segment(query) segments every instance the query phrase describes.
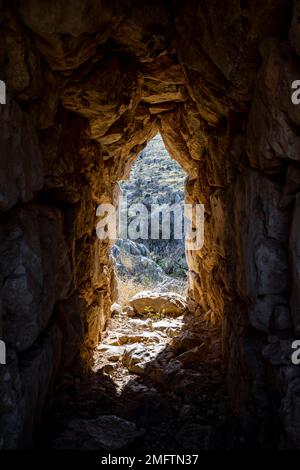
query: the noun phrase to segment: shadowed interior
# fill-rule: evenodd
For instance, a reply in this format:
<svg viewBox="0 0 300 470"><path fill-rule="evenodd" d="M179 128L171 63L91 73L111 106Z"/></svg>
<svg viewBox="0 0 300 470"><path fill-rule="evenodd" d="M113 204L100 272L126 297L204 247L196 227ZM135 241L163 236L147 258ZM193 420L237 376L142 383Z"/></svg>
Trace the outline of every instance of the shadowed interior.
<svg viewBox="0 0 300 470"><path fill-rule="evenodd" d="M300 261L298 234L300 211L300 143L299 139L300 109L292 104L290 85L298 76L300 47L299 2L272 0L262 2L174 0L51 1L44 4L37 0L1 2L0 77L7 85L7 104L0 107L1 130L0 135L0 333L7 346L7 366L0 368L0 411L1 446L6 449L31 446L57 389L75 383L90 370L93 352L107 323L116 288L113 262L109 255L110 245L96 238L96 207L102 203L116 203L119 193L117 182L127 177L137 155L159 131L168 151L188 175L185 191L186 202L205 204L205 244L202 250L188 252L190 313L221 321L224 364L232 407L249 433L257 438L261 446L299 447L299 370L290 363L291 341L299 335Z"/></svg>

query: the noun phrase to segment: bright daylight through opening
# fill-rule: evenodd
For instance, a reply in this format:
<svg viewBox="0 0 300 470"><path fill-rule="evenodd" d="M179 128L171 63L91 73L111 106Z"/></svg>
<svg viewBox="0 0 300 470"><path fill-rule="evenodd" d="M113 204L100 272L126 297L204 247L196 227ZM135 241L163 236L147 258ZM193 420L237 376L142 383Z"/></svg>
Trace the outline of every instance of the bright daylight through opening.
<svg viewBox="0 0 300 470"><path fill-rule="evenodd" d="M128 299L134 294L142 290L154 290L162 292L172 291L186 296L187 282L187 263L185 253L185 243L184 236L176 240L174 232L174 213L170 213L170 237L163 240L161 230L159 239L152 238L132 240L119 238L111 251L116 264L118 284L119 301L123 305L127 304ZM171 158L166 149L159 133L147 145L133 164L128 180L120 182L122 193L127 202L127 211L134 204L144 204L149 211L149 220L151 206L165 206L170 207L178 203L183 209L184 201L184 185L186 174L177 162ZM160 214L160 223L162 223L162 214Z"/></svg>

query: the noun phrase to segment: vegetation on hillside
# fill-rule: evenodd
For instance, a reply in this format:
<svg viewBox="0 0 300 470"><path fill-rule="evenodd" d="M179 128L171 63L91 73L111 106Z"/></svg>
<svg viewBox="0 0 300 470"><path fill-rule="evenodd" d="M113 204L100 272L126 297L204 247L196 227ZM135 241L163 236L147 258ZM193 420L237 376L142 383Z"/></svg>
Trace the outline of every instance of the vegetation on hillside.
<svg viewBox="0 0 300 470"><path fill-rule="evenodd" d="M120 286L123 293L121 297L125 301L125 291L136 292L145 288L160 288L164 290L170 289L184 294L186 289L186 279L187 265L185 255L184 240L176 240L172 236L170 240L142 240L118 240L112 251L116 263ZM186 175L177 162L170 157L159 134L150 141L145 149L141 152L133 166L128 180L120 182L123 196L127 198L128 207L133 204L142 203L146 205L150 213L151 206L155 204L161 205L166 204L170 206L175 203L183 205L184 201L184 184ZM171 234L173 220L171 215Z"/></svg>

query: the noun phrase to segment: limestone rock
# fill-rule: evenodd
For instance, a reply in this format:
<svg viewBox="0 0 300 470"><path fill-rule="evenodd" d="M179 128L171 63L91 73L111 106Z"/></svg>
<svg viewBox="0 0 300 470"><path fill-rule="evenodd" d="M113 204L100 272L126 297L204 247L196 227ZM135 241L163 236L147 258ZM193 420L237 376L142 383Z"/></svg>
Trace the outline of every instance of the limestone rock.
<svg viewBox="0 0 300 470"><path fill-rule="evenodd" d="M212 441L213 429L209 426L202 425L198 424L185 424L181 429L176 436L176 439L179 445L185 449L191 451L208 450L212 448Z"/></svg>
<svg viewBox="0 0 300 470"><path fill-rule="evenodd" d="M97 348L98 351L103 352L109 361L117 361L121 358L125 351L125 348L123 347L111 345L103 344Z"/></svg>
<svg viewBox="0 0 300 470"><path fill-rule="evenodd" d="M128 322L129 325L132 325L140 327L144 330L148 328L151 328L152 324L151 319L149 318L145 319L133 318L134 319L129 319Z"/></svg>
<svg viewBox="0 0 300 470"><path fill-rule="evenodd" d="M31 346L41 332L46 326L52 314L53 308L55 303L67 297L71 281L71 267L65 240L62 231L62 216L59 210L42 207L34 204L23 207L15 208L4 221L2 216L2 222L0 234L1 245L6 254L0 258L2 303L5 329L5 341L18 351L23 351Z"/></svg>
<svg viewBox="0 0 300 470"><path fill-rule="evenodd" d="M178 46L182 59L189 63L193 69L201 71L207 69L205 61L201 62L201 55L204 50L206 58L208 56L229 82L233 83L240 93L247 95L251 89L259 61L257 47L261 39L265 35L271 36L284 29L287 25L285 13L289 7L288 1L281 2L271 1L266 4L258 4L254 5L242 4L236 0L229 3L220 9L217 0L207 2L204 9L196 0L184 3L180 2L176 6L175 14L176 28L178 32ZM225 42L221 39L228 35L228 27L230 31L230 41ZM267 24L268 33L263 28ZM243 60L237 60L237 57L243 57ZM211 79L211 83L220 83Z"/></svg>
<svg viewBox="0 0 300 470"><path fill-rule="evenodd" d="M6 105L0 107L1 134L0 137L1 157L0 162L0 210L8 210L17 202L26 202L32 199L35 191L40 190L43 184L43 164L41 152L36 131L27 115L23 113L17 103L9 97Z"/></svg>
<svg viewBox="0 0 300 470"><path fill-rule="evenodd" d="M39 59L33 51L33 43L24 33L20 19L14 13L6 11L6 16L7 28L3 28L3 42L6 47L8 61L4 77L2 77L5 81L7 88L23 99L32 99L39 95L41 88L41 65Z"/></svg>
<svg viewBox="0 0 300 470"><path fill-rule="evenodd" d="M269 362L274 365L287 366L291 365L291 356L293 351L291 347L291 340L280 340L276 337L269 337L270 344L268 344L264 347L262 351L264 358L268 359Z"/></svg>
<svg viewBox="0 0 300 470"><path fill-rule="evenodd" d="M157 293L154 291L142 291L131 298L129 302L136 312L140 314L144 314L153 312L160 313L164 313L165 315L180 316L185 312L186 308L186 300L180 295L176 293L169 292L165 293Z"/></svg>
<svg viewBox="0 0 300 470"><path fill-rule="evenodd" d="M187 350L189 350L199 346L203 343L203 340L202 335L195 331L190 331L186 329L185 329L177 335L172 339L172 347Z"/></svg>
<svg viewBox="0 0 300 470"><path fill-rule="evenodd" d="M173 157L181 164L183 168L191 177L195 178L198 173L198 166L191 156L188 150L184 137L174 129L181 127L181 114L182 116L181 108L179 108L174 112L166 113L165 112L161 118L160 125L163 140L167 149Z"/></svg>
<svg viewBox="0 0 300 470"><path fill-rule="evenodd" d="M34 445L32 438L38 434L40 428L42 415L51 408L51 400L49 397L53 396L54 392L53 387L57 372L60 365L62 338L62 334L57 325L54 325L36 342L32 348L27 351L21 356L20 365L20 375L22 383L24 398L24 423L20 435L20 446L23 448L30 448ZM33 376L37 378L34 382L32 379Z"/></svg>
<svg viewBox="0 0 300 470"><path fill-rule="evenodd" d="M274 310L273 314L274 328L280 331L284 330L288 330L292 328L291 312L290 311L289 307L285 305L277 305Z"/></svg>
<svg viewBox="0 0 300 470"><path fill-rule="evenodd" d="M30 349L18 357L10 347L7 352L7 366L1 367L0 376L2 385L0 395L1 404L0 421L1 426L0 437L1 447L5 449L24 448L31 448L33 444L33 438L39 431L42 415L51 404L51 398L53 394L53 386L58 368L60 364L61 345L62 335L56 324L43 333ZM32 380L33 376L37 380Z"/></svg>
<svg viewBox="0 0 300 470"><path fill-rule="evenodd" d="M152 323L152 327L154 331L161 331L167 334L167 335L172 336L176 334L180 330L182 326L182 322L178 319L166 319L158 321Z"/></svg>
<svg viewBox="0 0 300 470"><path fill-rule="evenodd" d="M141 343L137 345L136 344L126 349L122 359L123 364L127 367L130 372L136 374L145 374L150 363L154 361L159 353L164 350L164 345L154 345L147 348Z"/></svg>
<svg viewBox="0 0 300 470"><path fill-rule="evenodd" d="M118 336L118 341L120 345L136 343L158 343L162 342L163 338L161 335L155 332L150 332L146 331L139 334L138 333L134 334L122 334Z"/></svg>
<svg viewBox="0 0 300 470"><path fill-rule="evenodd" d="M130 68L126 68L126 82L122 81L125 71L125 65L121 58L117 56L113 57L105 57L101 65L95 65L92 71L83 79L84 85L76 82L68 84L63 93L62 98L65 107L91 120L91 132L95 139L103 136L108 131L112 124L118 120L123 113L133 106L134 102L138 97L139 89L139 84L137 72L133 64ZM82 95L82 86L84 86L85 93ZM129 96L129 88L131 91L131 96Z"/></svg>
<svg viewBox="0 0 300 470"><path fill-rule="evenodd" d="M20 10L25 23L29 27L41 36L56 33L70 34L76 37L83 33L94 33L103 27L105 23L109 24L110 17L113 15L113 9L120 6L120 2L113 1L110 5L105 5L101 2L95 6L94 2L89 0L82 2L78 1L73 3L69 2L64 5L57 1L49 2L47 6L48 10L48 15L43 15L45 6L42 6L37 0L30 0L20 6Z"/></svg>
<svg viewBox="0 0 300 470"><path fill-rule="evenodd" d="M92 56L95 52L98 44L102 43L108 38L114 27L116 27L122 18L122 12L123 6L121 1L115 0L108 5L101 2L96 5L93 1L77 2L75 4L70 2L63 6L57 1L47 3L48 14L46 19L44 12L45 6L34 0L25 3L20 5L20 10L23 20L27 27L36 33L35 38L35 42L37 47L45 59L54 70L71 70L79 66ZM118 11L119 15L115 15Z"/></svg>
<svg viewBox="0 0 300 470"><path fill-rule="evenodd" d="M139 255L135 255L131 256L123 253L116 257L116 265L119 273L124 276L133 276L137 283L142 283L146 279L150 279L154 282L162 282L168 279L165 273L161 267L153 260L147 257Z"/></svg>
<svg viewBox="0 0 300 470"><path fill-rule="evenodd" d="M137 440L143 436L143 431L138 430L135 424L113 415L107 415L105 416L100 416L94 419L75 419L69 422L66 429L58 437L53 444L53 449L76 450L92 450L97 451L101 450L112 451L125 450Z"/></svg>
<svg viewBox="0 0 300 470"><path fill-rule="evenodd" d="M124 312L127 316L132 317L134 317L136 314L135 310L130 306L125 306L124 308Z"/></svg>
<svg viewBox="0 0 300 470"><path fill-rule="evenodd" d="M295 379L289 382L286 394L282 403L280 412L282 417L284 421L286 433L285 439L285 443L283 444L283 448L291 449L292 448L299 448L300 444L299 439L299 433L300 429L299 422L299 415L300 411L299 406L299 401L298 399L300 391L300 379Z"/></svg>
<svg viewBox="0 0 300 470"><path fill-rule="evenodd" d="M191 369L195 368L202 362L204 358L207 353L207 345L203 343L183 353L176 357L176 360L181 362L183 368L191 368Z"/></svg>
<svg viewBox="0 0 300 470"><path fill-rule="evenodd" d="M289 34L291 42L297 54L300 55L300 27L299 20L300 6L300 2L297 0L293 3L293 13L292 22Z"/></svg>
<svg viewBox="0 0 300 470"><path fill-rule="evenodd" d="M266 333L270 332L272 318L277 318L276 323L278 327L280 323L283 325L289 321L289 314L288 310L283 312L284 308L281 304L284 303L284 296L276 295L267 295L257 299L249 308L249 316L250 324L255 328ZM280 315L279 311L280 307L282 309ZM283 318L286 314L286 319Z"/></svg>
<svg viewBox="0 0 300 470"><path fill-rule="evenodd" d="M243 269L239 264L238 269L239 289L242 295L254 299L259 296L284 294L288 290L287 253L285 248L288 238L287 226L290 220L291 214L280 210L280 189L275 183L253 171L245 173L243 179L239 183L238 197L235 201L235 223L246 231L242 214L246 211L258 220L250 232L249 230L241 243L243 260L247 259L248 269ZM260 207L257 202L257 197L262 200L264 218L259 218ZM251 257L245 255L246 251L253 253ZM254 193L258 196L252 199ZM238 233L241 229L236 229Z"/></svg>
<svg viewBox="0 0 300 470"><path fill-rule="evenodd" d="M56 304L57 321L62 332L65 340L62 345L61 365L62 369L71 367L76 357L78 359L78 349L81 348L81 355L86 362L92 359L92 349L98 345L99 339L99 328L103 329L107 319L107 313L104 312L103 298L98 294L93 297L97 307L90 306L84 297L77 292L75 292L65 300ZM82 361L78 360L78 370L82 370Z"/></svg>
<svg viewBox="0 0 300 470"><path fill-rule="evenodd" d="M145 78L169 84L184 84L184 76L183 69L174 57L166 54L160 57L154 61L142 63L141 69L143 74Z"/></svg>
<svg viewBox="0 0 300 470"><path fill-rule="evenodd" d="M0 392L1 407L0 416L0 448L12 450L18 447L20 434L24 421L24 397L22 394L22 384L19 371L18 359L16 353L8 347L7 354L7 367L0 367L0 378L2 386Z"/></svg>
<svg viewBox="0 0 300 470"><path fill-rule="evenodd" d="M111 309L111 315L118 315L122 314L122 308L119 304L115 303L113 304L112 305L110 311Z"/></svg>
<svg viewBox="0 0 300 470"><path fill-rule="evenodd" d="M298 231L299 233L300 215L300 197L298 193L296 200L290 237L290 258L292 269L292 284L291 307L291 312L296 333L296 334L300 334L300 271L299 267L300 257L300 247L299 238Z"/></svg>
<svg viewBox="0 0 300 470"><path fill-rule="evenodd" d="M167 47L168 35L172 27L172 18L169 10L166 5L159 0L153 0L151 3L147 2L138 2L134 1L129 12L125 17L124 21L120 25L114 32L113 35L117 42L126 47L129 51L134 52L141 62L149 62L159 56Z"/></svg>
<svg viewBox="0 0 300 470"><path fill-rule="evenodd" d="M269 40L264 43L263 48L264 63L262 68L259 73L256 85L255 95L252 104L249 120L247 134L247 150L251 163L255 167L271 171L278 170L283 164L282 159L289 159L298 161L299 157L299 149L300 143L298 135L290 124L289 119L299 124L300 115L298 107L293 104L291 98L291 84L294 79L295 73L293 67L286 58L286 54L291 54L276 42Z"/></svg>

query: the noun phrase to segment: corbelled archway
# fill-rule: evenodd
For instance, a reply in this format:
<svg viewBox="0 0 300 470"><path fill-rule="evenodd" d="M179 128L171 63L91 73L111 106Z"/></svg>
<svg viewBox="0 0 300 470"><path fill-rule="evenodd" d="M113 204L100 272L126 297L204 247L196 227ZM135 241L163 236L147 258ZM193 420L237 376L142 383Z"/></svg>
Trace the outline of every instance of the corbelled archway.
<svg viewBox="0 0 300 470"><path fill-rule="evenodd" d="M299 329L299 252L297 238L299 203L299 109L290 101L290 82L297 79L299 46L298 2L285 1L272 0L262 3L233 0L217 1L92 1L51 1L1 2L1 78L7 85L7 104L0 106L1 125L0 140L0 237L1 241L0 278L0 333L8 348L7 366L0 366L2 411L0 417L3 447L32 446L32 437L54 392L54 383L75 379L88 369L92 352L106 323L114 293L114 272L107 245L95 237L97 204L115 201L118 194L117 181L127 175L136 155L159 130L169 152L187 172L186 201L205 203L205 246L201 251L188 253L190 299L206 313L222 318L226 366L231 400L245 427L252 430L265 446L269 429L275 429L280 445L299 446L297 412L298 370L290 364L290 343Z"/></svg>

